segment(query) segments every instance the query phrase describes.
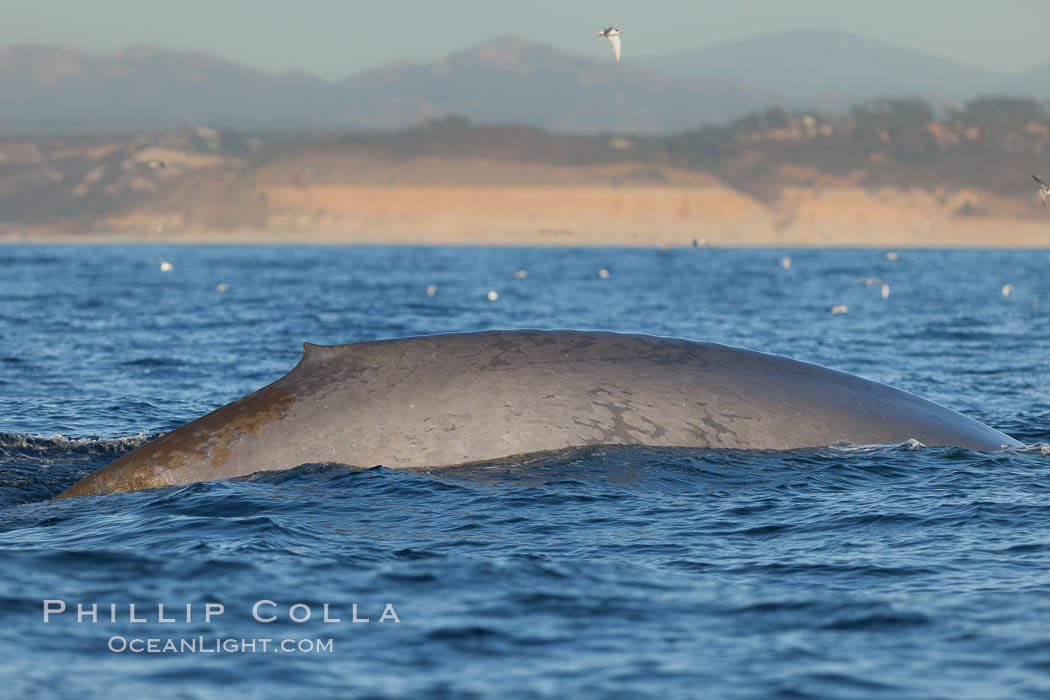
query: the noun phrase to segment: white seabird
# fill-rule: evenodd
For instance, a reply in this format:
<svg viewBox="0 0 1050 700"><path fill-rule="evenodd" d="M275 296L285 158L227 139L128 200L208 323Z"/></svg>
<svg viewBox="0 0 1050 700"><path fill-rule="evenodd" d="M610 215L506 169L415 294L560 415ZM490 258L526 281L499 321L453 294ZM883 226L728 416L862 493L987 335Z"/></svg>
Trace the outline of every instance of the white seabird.
<svg viewBox="0 0 1050 700"><path fill-rule="evenodd" d="M882 278L871 276L873 277L863 277L855 279L853 283L854 285L862 283L867 285L878 284L880 285L881 295L882 299L887 299L890 294L890 285L881 279Z"/></svg>
<svg viewBox="0 0 1050 700"><path fill-rule="evenodd" d="M1040 185L1038 193L1041 203L1044 209L1046 209L1048 197L1050 197L1050 185L1049 185L1033 174L1030 176Z"/></svg>
<svg viewBox="0 0 1050 700"><path fill-rule="evenodd" d="M867 285L876 284L883 284L884 282L881 278L877 277L861 277L854 280L853 283L854 285L858 284L863 283Z"/></svg>
<svg viewBox="0 0 1050 700"><path fill-rule="evenodd" d="M614 50L616 61L620 63L621 55L621 40L620 35L622 34L621 30L611 26L595 33L595 36L608 39L612 45Z"/></svg>

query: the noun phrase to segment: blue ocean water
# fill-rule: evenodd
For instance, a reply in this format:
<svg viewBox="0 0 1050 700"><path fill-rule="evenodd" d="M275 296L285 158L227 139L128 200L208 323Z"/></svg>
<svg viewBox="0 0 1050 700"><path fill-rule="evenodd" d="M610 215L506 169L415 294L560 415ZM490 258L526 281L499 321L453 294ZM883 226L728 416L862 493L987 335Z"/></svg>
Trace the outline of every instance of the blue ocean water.
<svg viewBox="0 0 1050 700"><path fill-rule="evenodd" d="M980 698L1047 697L1050 687L1050 251L901 251L897 262L880 250L553 249L23 245L0 247L0 562L0 667L7 697L150 696L659 697ZM323 463L236 480L49 503L59 490L144 442L276 379L298 362L302 341L329 344L439 332L522 327L607 329L708 340L775 352L853 372L919 393L1010 433L1031 447L993 454L909 445L819 449L779 453L609 447L584 449L531 462L413 473L382 467L359 471ZM875 275L891 286L886 300L879 285L855 281ZM44 622L45 600L67 605ZM77 603L98 615L77 620ZM224 606L206 622L207 604Z"/></svg>

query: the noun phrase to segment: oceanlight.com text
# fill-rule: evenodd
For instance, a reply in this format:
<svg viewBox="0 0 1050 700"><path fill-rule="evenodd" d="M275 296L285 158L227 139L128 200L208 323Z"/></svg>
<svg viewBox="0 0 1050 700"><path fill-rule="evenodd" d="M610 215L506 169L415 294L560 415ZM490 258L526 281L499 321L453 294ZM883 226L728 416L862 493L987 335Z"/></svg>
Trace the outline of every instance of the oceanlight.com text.
<svg viewBox="0 0 1050 700"><path fill-rule="evenodd" d="M263 653L305 654L334 653L334 639L286 638L281 639L265 638L231 638L211 637L149 638L114 636L109 638L107 645L109 651L115 653L144 654L240 654Z"/></svg>

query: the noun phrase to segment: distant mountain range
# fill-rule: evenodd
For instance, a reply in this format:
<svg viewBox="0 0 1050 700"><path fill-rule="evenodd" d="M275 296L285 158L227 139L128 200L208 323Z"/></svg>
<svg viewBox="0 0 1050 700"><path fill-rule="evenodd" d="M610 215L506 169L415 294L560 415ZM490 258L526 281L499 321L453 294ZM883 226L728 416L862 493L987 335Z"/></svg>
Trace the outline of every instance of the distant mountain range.
<svg viewBox="0 0 1050 700"><path fill-rule="evenodd" d="M1050 97L1050 63L1016 75L976 68L895 45L829 29L773 35L725 43L696 51L649 59L632 59L627 46L623 63L571 54L548 45L510 37L498 38L427 64L401 62L366 71L333 83L305 73L274 75L206 54L137 47L105 56L53 46L20 45L0 49L0 136L78 131L107 132L172 129L191 123L253 131L392 129L455 113L477 122L519 123L557 131L664 133L726 120L775 105L833 111L867 98L921 94L937 105L957 103L982 94L1006 94L1043 99Z"/></svg>
<svg viewBox="0 0 1050 700"><path fill-rule="evenodd" d="M1050 62L1020 73L1006 73L973 66L890 43L832 29L813 29L760 36L722 43L706 48L637 61L645 68L668 77L714 74L731 83L746 84L758 92L775 96L781 105L806 109L841 109L862 100L884 97L921 96L937 106L958 104L982 95L1009 95L1045 100L1050 98Z"/></svg>

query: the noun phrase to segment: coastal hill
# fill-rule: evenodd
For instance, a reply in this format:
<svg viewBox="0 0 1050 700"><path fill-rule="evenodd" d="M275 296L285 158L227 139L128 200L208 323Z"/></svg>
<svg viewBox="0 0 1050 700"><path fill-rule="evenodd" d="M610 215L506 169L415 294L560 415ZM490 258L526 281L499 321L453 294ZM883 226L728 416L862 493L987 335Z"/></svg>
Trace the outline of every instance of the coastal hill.
<svg viewBox="0 0 1050 700"><path fill-rule="evenodd" d="M1013 98L979 98L941 118L921 99L865 101L839 119L779 110L760 112L723 124L664 136L639 134L572 135L513 125L478 125L460 117L432 120L401 131L302 135L233 132L200 125L174 131L128 135L41 136L0 141L0 237L67 236L75 238L329 240L367 242L421 242L670 245L876 245L1050 245L1050 215L1040 206L1030 172L1050 177L1050 116L1039 102Z"/></svg>
<svg viewBox="0 0 1050 700"><path fill-rule="evenodd" d="M6 99L0 114L0 135L76 132L148 131L178 128L188 123L205 123L221 128L276 131L340 131L406 127L429 118L461 113L476 121L519 123L562 131L585 132L600 130L667 132L702 123L722 121L771 104L775 99L744 86L702 76L671 78L648 71L628 62L616 64L604 50L588 57L570 54L547 45L505 36L429 63L397 62L331 82L303 73L272 75L207 54L136 47L105 56L49 46L18 46L0 49L0 92Z"/></svg>
<svg viewBox="0 0 1050 700"><path fill-rule="evenodd" d="M334 132L405 128L428 119L460 114L475 122L520 124L566 133L620 132L669 133L728 121L777 105L842 116L853 103L896 95L923 95L939 110L985 95L1010 95L1040 100L1050 99L1050 64L1013 74L982 69L888 43L833 30L811 30L736 40L669 56L635 57L627 39L623 63L614 63L607 42L582 35L577 53L568 53L547 44L502 36L423 64L401 61L331 81L301 72L275 75L204 53L139 46L104 55L52 46L22 45L0 48L0 137L79 132L113 133L171 130L194 124L251 131Z"/></svg>

